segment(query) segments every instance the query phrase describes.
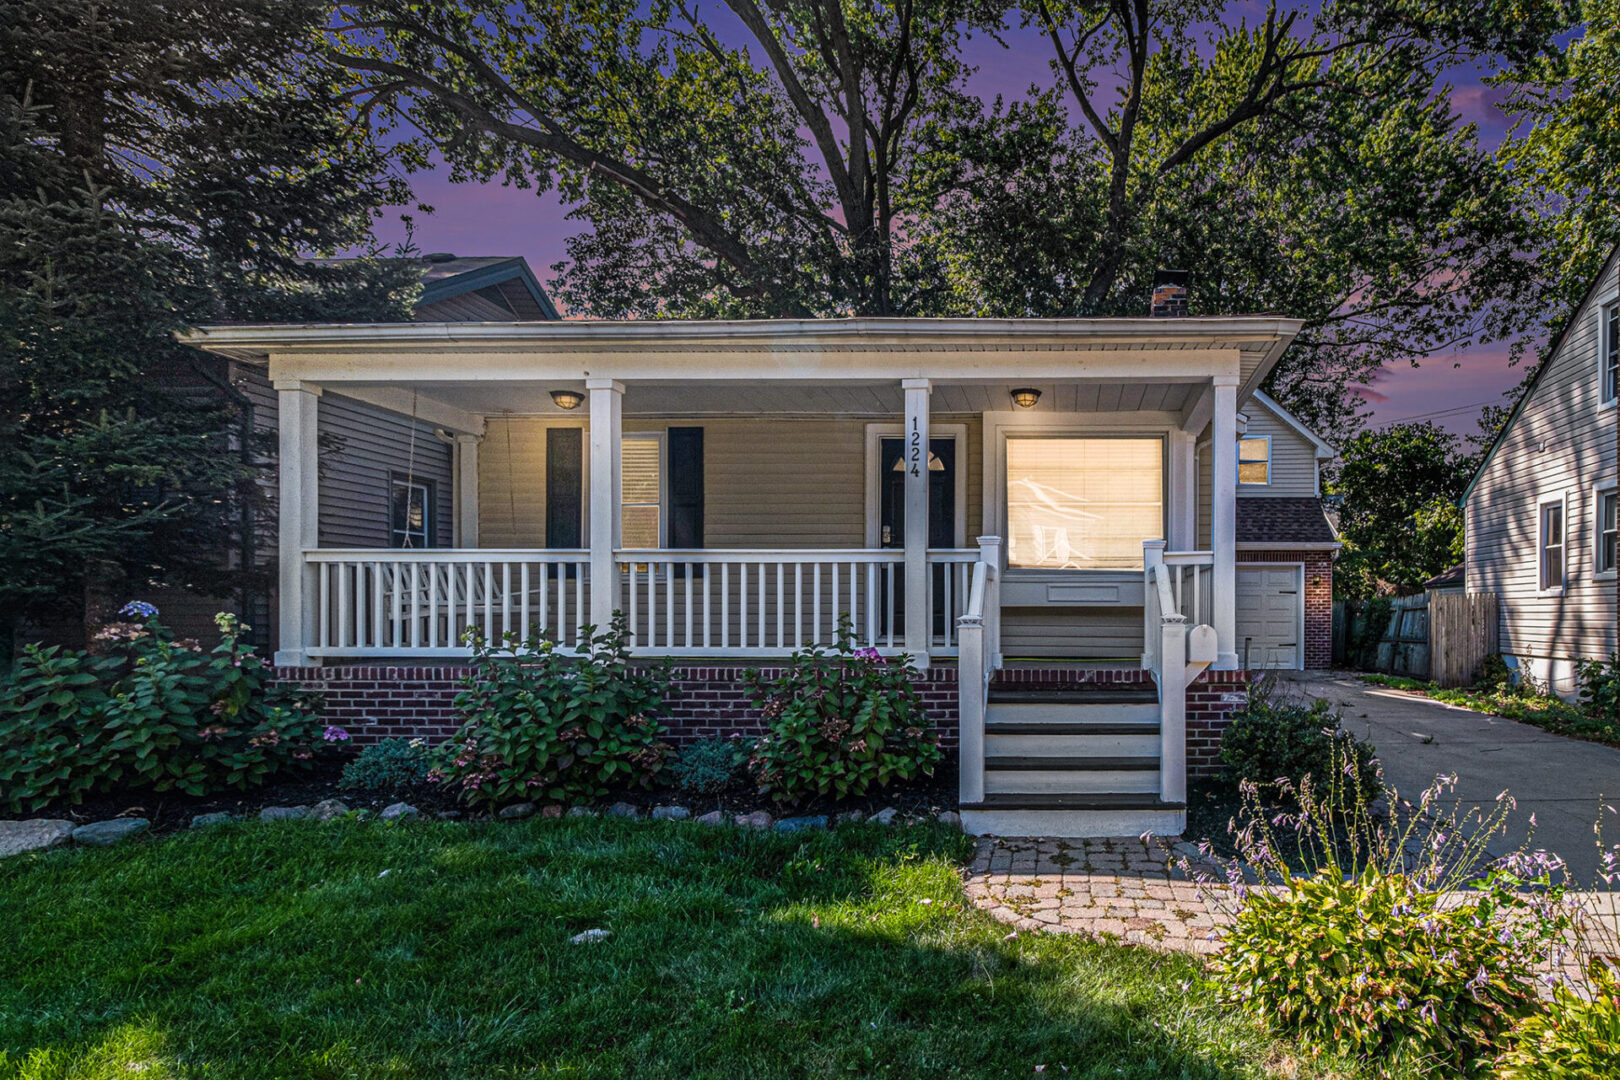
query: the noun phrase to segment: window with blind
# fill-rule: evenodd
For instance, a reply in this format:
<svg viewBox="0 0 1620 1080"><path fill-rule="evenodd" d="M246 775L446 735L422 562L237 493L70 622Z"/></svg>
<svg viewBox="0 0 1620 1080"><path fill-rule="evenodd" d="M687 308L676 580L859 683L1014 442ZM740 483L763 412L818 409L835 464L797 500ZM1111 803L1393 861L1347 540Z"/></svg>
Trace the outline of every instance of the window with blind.
<svg viewBox="0 0 1620 1080"><path fill-rule="evenodd" d="M1238 457L1238 483L1248 485L1269 485L1270 436L1247 436L1240 439Z"/></svg>
<svg viewBox="0 0 1620 1080"><path fill-rule="evenodd" d="M621 446L622 544L625 549L654 549L663 546L664 527L663 512L663 439L657 434L625 434Z"/></svg>
<svg viewBox="0 0 1620 1080"><path fill-rule="evenodd" d="M1008 437L1007 444L1008 559L1011 567L1055 569L1137 569L1142 565L1142 541L1164 536L1164 446L1161 438L1123 437Z"/></svg>

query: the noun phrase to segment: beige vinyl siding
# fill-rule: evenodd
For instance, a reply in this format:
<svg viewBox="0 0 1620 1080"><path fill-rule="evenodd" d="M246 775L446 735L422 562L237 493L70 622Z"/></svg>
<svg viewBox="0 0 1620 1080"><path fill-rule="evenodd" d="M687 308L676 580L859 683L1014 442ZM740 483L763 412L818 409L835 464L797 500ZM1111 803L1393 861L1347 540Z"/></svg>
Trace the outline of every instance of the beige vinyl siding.
<svg viewBox="0 0 1620 1080"><path fill-rule="evenodd" d="M1210 550L1212 546L1212 448L1205 443L1197 449L1196 464L1197 503L1196 510L1196 533L1198 550ZM1207 427L1199 437L1200 444L1208 437L1210 431Z"/></svg>
<svg viewBox="0 0 1620 1080"><path fill-rule="evenodd" d="M452 482L451 447L437 438L431 425L328 392L318 400L318 431L322 442L319 493L319 536L322 547L390 547L390 512L391 476L408 474L434 486L433 529L438 546L449 546L452 536Z"/></svg>
<svg viewBox="0 0 1620 1080"><path fill-rule="evenodd" d="M661 432L672 426L701 426L704 430L705 546L711 548L864 548L866 544L866 420L757 418L650 419L637 417L624 420L624 432ZM553 423L539 419L491 417L479 453L480 544L486 547L541 547L545 537L545 429ZM957 467L965 470L966 536L971 547L982 522L982 424L978 418L934 417L934 423L966 423L967 445L958 449Z"/></svg>
<svg viewBox="0 0 1620 1080"><path fill-rule="evenodd" d="M1616 408L1600 406L1597 358L1601 304L1616 293L1617 260L1611 257L1592 301L1579 311L1568 335L1474 487L1466 508L1466 583L1469 591L1497 593L1501 609L1500 641L1503 653L1528 660L1603 656L1617 648L1617 582L1594 580L1595 485L1614 481L1617 471ZM1566 504L1566 586L1560 596L1539 590L1538 559L1539 503L1561 497Z"/></svg>
<svg viewBox="0 0 1620 1080"><path fill-rule="evenodd" d="M1238 485L1238 497L1309 497L1317 494L1315 445L1258 400L1251 400L1244 410L1248 416L1247 435L1270 437L1270 483L1266 485Z"/></svg>

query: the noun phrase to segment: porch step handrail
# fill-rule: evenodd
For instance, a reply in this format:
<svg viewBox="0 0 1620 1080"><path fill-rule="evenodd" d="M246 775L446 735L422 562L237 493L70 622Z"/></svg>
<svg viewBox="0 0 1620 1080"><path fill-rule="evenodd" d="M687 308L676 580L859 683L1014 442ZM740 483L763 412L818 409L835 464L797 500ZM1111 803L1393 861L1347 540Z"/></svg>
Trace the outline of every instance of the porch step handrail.
<svg viewBox="0 0 1620 1080"><path fill-rule="evenodd" d="M1158 691L1160 706L1160 799L1181 804L1186 798L1186 693L1188 685L1216 658L1216 634L1212 627L1187 615L1189 606L1196 612L1200 605L1198 577L1204 569L1203 553L1166 553L1163 540L1144 542L1144 607L1145 629L1143 667L1151 671ZM1188 568L1194 574L1191 587L1184 590L1181 583Z"/></svg>
<svg viewBox="0 0 1620 1080"><path fill-rule="evenodd" d="M980 538L980 549L972 566L963 612L957 620L958 651L958 719L959 801L965 805L977 805L984 800L984 729L991 679L1000 662L999 649L1001 538L988 535Z"/></svg>

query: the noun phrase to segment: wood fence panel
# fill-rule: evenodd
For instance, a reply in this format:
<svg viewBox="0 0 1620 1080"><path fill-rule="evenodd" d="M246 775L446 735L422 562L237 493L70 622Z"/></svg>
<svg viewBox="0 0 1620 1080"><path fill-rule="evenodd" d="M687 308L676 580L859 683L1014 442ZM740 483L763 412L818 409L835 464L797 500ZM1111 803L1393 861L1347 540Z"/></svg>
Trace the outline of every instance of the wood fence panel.
<svg viewBox="0 0 1620 1080"><path fill-rule="evenodd" d="M1429 623L1431 678L1442 687L1470 686L1476 680L1482 660L1499 651L1499 611L1497 594L1491 593L1438 592L1430 594Z"/></svg>

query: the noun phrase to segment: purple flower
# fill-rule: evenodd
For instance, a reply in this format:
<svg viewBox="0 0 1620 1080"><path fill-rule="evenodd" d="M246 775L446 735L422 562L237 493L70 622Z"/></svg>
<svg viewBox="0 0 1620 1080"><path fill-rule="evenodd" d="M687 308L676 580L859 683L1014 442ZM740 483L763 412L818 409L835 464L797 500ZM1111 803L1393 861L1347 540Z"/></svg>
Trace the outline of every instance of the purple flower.
<svg viewBox="0 0 1620 1080"><path fill-rule="evenodd" d="M332 726L327 726L323 734L323 739L328 742L332 743L349 740L350 736L348 732L340 727Z"/></svg>
<svg viewBox="0 0 1620 1080"><path fill-rule="evenodd" d="M853 656L856 659L876 662L882 659L880 652L876 648L870 647L859 649L854 651Z"/></svg>
<svg viewBox="0 0 1620 1080"><path fill-rule="evenodd" d="M156 617L159 613L157 608L148 602L140 601L131 601L119 609L119 614L127 617L146 618Z"/></svg>

